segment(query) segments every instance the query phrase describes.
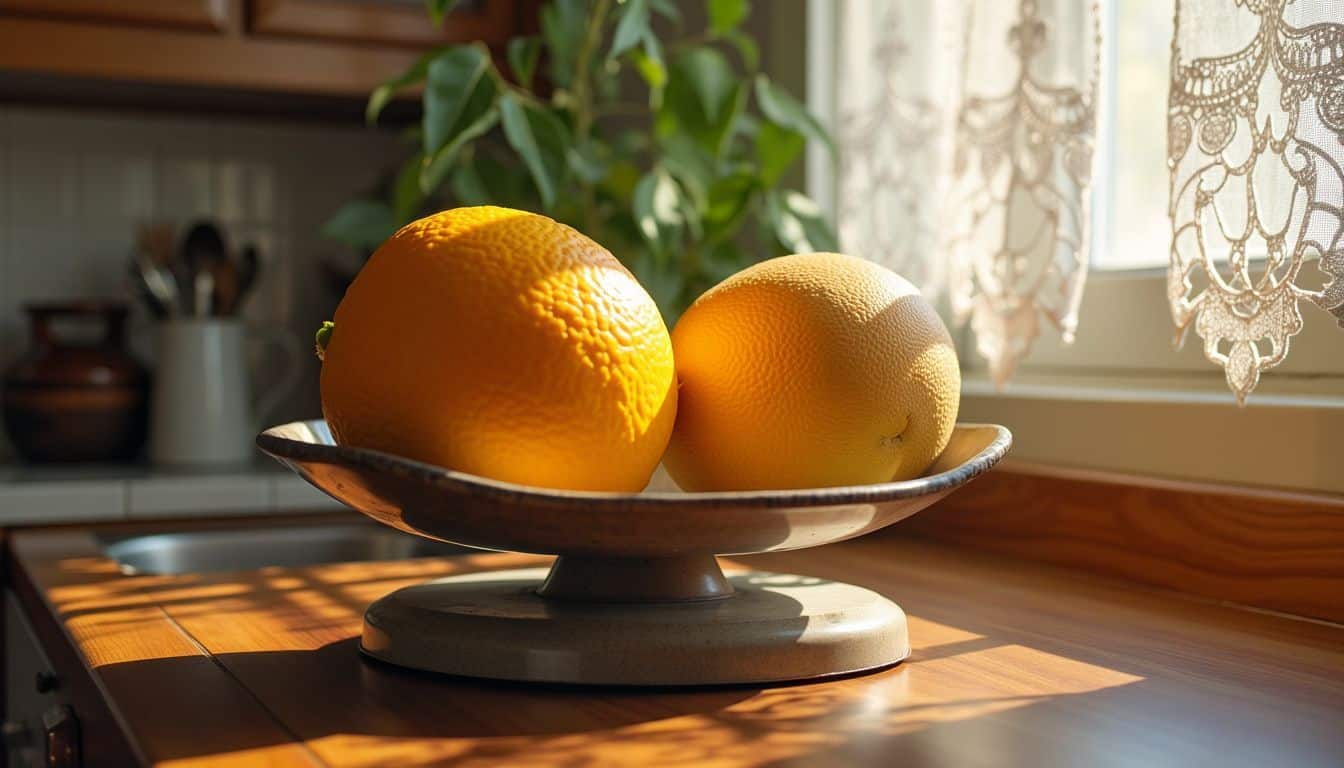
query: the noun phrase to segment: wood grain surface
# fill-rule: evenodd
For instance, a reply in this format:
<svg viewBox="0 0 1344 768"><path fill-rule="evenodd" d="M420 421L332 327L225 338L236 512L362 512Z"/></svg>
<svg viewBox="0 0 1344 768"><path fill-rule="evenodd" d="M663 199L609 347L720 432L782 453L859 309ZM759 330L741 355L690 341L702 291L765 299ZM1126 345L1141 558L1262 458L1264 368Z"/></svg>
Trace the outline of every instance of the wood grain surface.
<svg viewBox="0 0 1344 768"><path fill-rule="evenodd" d="M199 30L221 30L227 28L231 10L229 0L133 0L121 2L110 2L106 0L7 0L3 5L4 11L14 14L63 18L81 22L112 22L132 25L177 27Z"/></svg>
<svg viewBox="0 0 1344 768"><path fill-rule="evenodd" d="M407 672L360 658L356 645L363 606L392 589L441 575L546 562L540 557L486 553L449 559L339 565L230 574L122 577L96 551L89 533L19 532L12 543L18 565L48 602L147 761L165 765L489 765L530 766L623 765L667 766L826 765L1342 765L1344 757L1344 628L1209 604L1037 565L1025 565L886 534L803 551L744 558L752 567L844 580L884 592L907 609L915 651L910 661L883 672L810 685L682 690L589 689L501 684Z"/></svg>
<svg viewBox="0 0 1344 768"><path fill-rule="evenodd" d="M438 45L484 40L496 44L508 38L516 29L517 4L511 0L494 0L476 8L457 8L437 27L429 23L422 3L352 2L345 0L248 0L248 24L252 31L259 34L339 40L360 43L393 45L424 49Z"/></svg>
<svg viewBox="0 0 1344 768"><path fill-rule="evenodd" d="M1065 472L1006 464L899 527L903 534L932 538L962 547L1016 556L1120 578L1212 599L1344 623L1344 499L1087 472Z"/></svg>
<svg viewBox="0 0 1344 768"><path fill-rule="evenodd" d="M418 56L416 50L342 44L317 41L261 38L238 34L179 33L155 28L73 22L57 19L0 16L0 69L8 73L27 72L115 81L228 88L264 92L300 93L364 97L378 84L405 71Z"/></svg>

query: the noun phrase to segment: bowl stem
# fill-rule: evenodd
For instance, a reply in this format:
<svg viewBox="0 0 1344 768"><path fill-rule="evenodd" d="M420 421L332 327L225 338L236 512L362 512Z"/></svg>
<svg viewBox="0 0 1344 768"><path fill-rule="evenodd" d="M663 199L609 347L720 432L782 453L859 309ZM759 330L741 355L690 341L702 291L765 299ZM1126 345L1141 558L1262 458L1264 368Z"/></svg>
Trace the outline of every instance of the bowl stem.
<svg viewBox="0 0 1344 768"><path fill-rule="evenodd" d="M633 603L701 601L730 597L734 589L724 576L715 557L709 554L695 554L675 557L629 558L574 556L561 556L556 559L546 579L537 592L544 598L573 601Z"/></svg>

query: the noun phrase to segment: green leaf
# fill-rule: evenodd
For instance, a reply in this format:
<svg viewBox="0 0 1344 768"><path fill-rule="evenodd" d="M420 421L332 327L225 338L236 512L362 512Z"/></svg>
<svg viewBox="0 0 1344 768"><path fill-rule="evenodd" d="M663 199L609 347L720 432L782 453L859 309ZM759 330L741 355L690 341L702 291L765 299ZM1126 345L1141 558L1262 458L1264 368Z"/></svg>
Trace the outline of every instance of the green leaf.
<svg viewBox="0 0 1344 768"><path fill-rule="evenodd" d="M758 182L755 176L746 172L738 172L716 180L709 189L707 210L705 216L705 238L708 242L713 243L730 237L736 233L749 209L752 196L758 188Z"/></svg>
<svg viewBox="0 0 1344 768"><path fill-rule="evenodd" d="M690 49L676 60L675 70L678 75L683 77L698 101L705 117L711 122L716 121L727 104L737 84L737 78L723 55L715 49L702 46Z"/></svg>
<svg viewBox="0 0 1344 768"><path fill-rule="evenodd" d="M709 20L709 26L712 33L722 35L735 29L749 14L750 6L747 0L707 0L707 13Z"/></svg>
<svg viewBox="0 0 1344 768"><path fill-rule="evenodd" d="M442 25L445 17L453 8L457 4L457 0L425 0L425 5L433 24L437 27Z"/></svg>
<svg viewBox="0 0 1344 768"><path fill-rule="evenodd" d="M668 74L657 39L650 35L644 42L643 48L633 52L632 59L636 70L649 87L650 91L649 105L651 109L657 110L662 103L663 94L668 78Z"/></svg>
<svg viewBox="0 0 1344 768"><path fill-rule="evenodd" d="M541 51L541 41L537 36L519 37L510 39L507 45L507 57L511 72L519 85L525 89L529 89L536 70Z"/></svg>
<svg viewBox="0 0 1344 768"><path fill-rule="evenodd" d="M760 126L755 139L756 158L761 182L768 188L774 187L800 154L805 146L805 140L801 134L767 121Z"/></svg>
<svg viewBox="0 0 1344 768"><path fill-rule="evenodd" d="M424 96L423 133L423 147L426 155L433 155L467 124L475 120L478 114L467 114L469 106L482 112L489 107L479 102L493 99L493 89L488 95L488 99L477 93L489 66L489 55L479 46L458 46L449 49L433 60L429 65Z"/></svg>
<svg viewBox="0 0 1344 768"><path fill-rule="evenodd" d="M684 221L680 193L676 183L668 173L659 168L644 175L635 187L632 206L636 223L647 242L659 253L668 253L680 240Z"/></svg>
<svg viewBox="0 0 1344 768"><path fill-rule="evenodd" d="M566 149L569 144L568 132L562 121L551 112L537 105L521 101L516 95L509 93L500 98L499 105L505 136L509 144L522 159L530 174L545 208L549 210L554 206L560 189L566 177Z"/></svg>
<svg viewBox="0 0 1344 768"><path fill-rule="evenodd" d="M673 134L662 141L662 163L664 168L679 181L698 208L704 209L707 204L709 187L715 176L714 160L693 140L688 136L680 134Z"/></svg>
<svg viewBox="0 0 1344 768"><path fill-rule="evenodd" d="M650 12L648 0L625 0L619 12L619 16L611 47L608 54L608 59L614 59L634 47L651 34L650 23Z"/></svg>
<svg viewBox="0 0 1344 768"><path fill-rule="evenodd" d="M635 188L641 177L639 167L628 160L622 160L612 164L607 175L600 183L601 189L614 199L624 205L631 205Z"/></svg>
<svg viewBox="0 0 1344 768"><path fill-rule="evenodd" d="M396 231L397 227L392 209L386 202L370 200L356 200L345 204L323 224L320 231L323 236L346 244L358 250L369 252L375 250Z"/></svg>
<svg viewBox="0 0 1344 768"><path fill-rule="evenodd" d="M766 195L767 213L772 232L779 243L791 253L804 253L838 250L838 244L835 236L817 204L803 194L793 191L772 191Z"/></svg>
<svg viewBox="0 0 1344 768"><path fill-rule="evenodd" d="M554 0L541 8L541 31L548 50L551 81L556 88L567 88L572 82L579 48L586 29L587 0Z"/></svg>
<svg viewBox="0 0 1344 768"><path fill-rule="evenodd" d="M393 189L393 199L392 208L394 221L399 226L411 221L419 211L424 203L425 195L420 188L420 173L425 159L423 154L417 152L399 170Z"/></svg>
<svg viewBox="0 0 1344 768"><path fill-rule="evenodd" d="M650 5L653 11L673 22L679 23L681 19L680 12L676 5L674 0L650 0Z"/></svg>
<svg viewBox="0 0 1344 768"><path fill-rule="evenodd" d="M766 118L780 126L802 134L806 137L823 143L834 155L835 148L830 137L818 121L806 110L804 106L783 89L773 83L763 74L757 74L755 81L755 90L757 101Z"/></svg>
<svg viewBox="0 0 1344 768"><path fill-rule="evenodd" d="M662 107L656 117L655 126L659 136L665 139L680 133L689 134L714 160L720 158L745 103L746 88L733 73L724 56L715 49L700 47L690 49L676 60L671 69Z"/></svg>
<svg viewBox="0 0 1344 768"><path fill-rule="evenodd" d="M526 209L536 209L538 202L535 191L526 170L518 165L502 163L489 152L484 144L476 144L465 149L460 159L454 166L450 182L453 193L458 203L476 205L489 204Z"/></svg>
<svg viewBox="0 0 1344 768"><path fill-rule="evenodd" d="M445 49L436 49L423 55L404 73L377 86L371 94L366 105L365 116L367 124L375 124L381 112L398 91L416 84L424 80L431 62L438 56L443 53Z"/></svg>
<svg viewBox="0 0 1344 768"><path fill-rule="evenodd" d="M453 166L462 147L468 143L485 134L499 122L499 112L491 105L474 120L462 128L449 142L444 145L431 157L424 161L417 177L419 188L426 195L433 193L442 183L447 174Z"/></svg>
<svg viewBox="0 0 1344 768"><path fill-rule="evenodd" d="M594 184L600 183L605 177L608 169L606 164L599 155L597 139L590 139L587 143L574 145L568 148L566 155L569 168L581 179L587 183Z"/></svg>
<svg viewBox="0 0 1344 768"><path fill-rule="evenodd" d="M686 193L685 188L678 184L677 188L678 206L684 224L689 234L692 244L699 241L705 236L704 225L701 213L703 209L703 200L699 204Z"/></svg>
<svg viewBox="0 0 1344 768"><path fill-rule="evenodd" d="M484 205L495 202L476 168L474 158L469 157L454 166L449 182L450 188L455 202L459 205Z"/></svg>
<svg viewBox="0 0 1344 768"><path fill-rule="evenodd" d="M755 40L748 34L740 30L732 30L723 34L722 38L730 42L737 50L743 61L744 66L749 70L754 72L759 66L759 48Z"/></svg>
<svg viewBox="0 0 1344 768"><path fill-rule="evenodd" d="M636 129L626 129L617 134L612 141L612 145L616 154L629 156L634 155L641 155L649 149L651 142L646 132Z"/></svg>

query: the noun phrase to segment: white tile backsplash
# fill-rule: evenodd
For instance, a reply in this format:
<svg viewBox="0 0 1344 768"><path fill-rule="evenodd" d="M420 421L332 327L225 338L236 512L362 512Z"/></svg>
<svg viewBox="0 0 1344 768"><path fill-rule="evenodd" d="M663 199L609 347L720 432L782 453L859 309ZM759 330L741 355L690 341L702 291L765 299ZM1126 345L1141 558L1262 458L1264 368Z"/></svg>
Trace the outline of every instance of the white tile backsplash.
<svg viewBox="0 0 1344 768"><path fill-rule="evenodd" d="M9 154L9 166L6 180L10 186L10 215L15 225L33 228L68 228L76 216L80 170L77 156L67 149L52 145L49 138L45 138L24 150L17 150L17 143L30 137L21 137L16 133Z"/></svg>
<svg viewBox="0 0 1344 768"><path fill-rule="evenodd" d="M216 210L210 160L195 156L162 155L159 159L156 197L155 202L155 217L160 220L169 221L180 225L191 219L208 216Z"/></svg>
<svg viewBox="0 0 1344 768"><path fill-rule="evenodd" d="M259 247L263 272L244 308L244 317L255 324L284 325L302 340L331 312L338 297L331 294L318 267L322 257L340 254L342 246L320 238L317 227L343 202L368 190L402 159L404 151L395 137L356 125L324 125L286 121L0 106L0 366L7 366L26 346L27 327L19 307L28 300L104 296L131 297L126 270L138 227L145 222L171 223L180 235L196 218L216 219L233 248L255 242ZM304 360L304 383L280 416L297 417L317 414L317 363ZM139 311L132 325L133 349L146 350L145 338L152 334L146 312ZM7 454L0 438L0 460Z"/></svg>

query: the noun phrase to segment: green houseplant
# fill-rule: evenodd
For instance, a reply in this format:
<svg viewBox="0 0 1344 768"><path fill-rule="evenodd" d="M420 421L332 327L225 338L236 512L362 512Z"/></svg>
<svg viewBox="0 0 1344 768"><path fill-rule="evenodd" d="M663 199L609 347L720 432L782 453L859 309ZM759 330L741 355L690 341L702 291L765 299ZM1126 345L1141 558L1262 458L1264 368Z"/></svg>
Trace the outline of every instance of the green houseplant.
<svg viewBox="0 0 1344 768"><path fill-rule="evenodd" d="M703 290L750 263L780 253L836 249L834 234L814 203L801 193L781 187L782 176L798 160L808 139L832 148L828 134L797 100L759 70L757 45L740 28L750 11L747 0L705 0L706 27L689 33L672 0L553 0L541 8L540 35L509 40L502 70L483 44L452 45L425 54L410 70L373 91L365 114L372 124L397 92L422 86L422 120L406 133L415 150L380 196L348 202L324 227L324 234L368 252L407 221L446 205L496 204L544 212L602 242L638 276L671 321ZM440 24L452 1L426 0L432 22Z"/></svg>

